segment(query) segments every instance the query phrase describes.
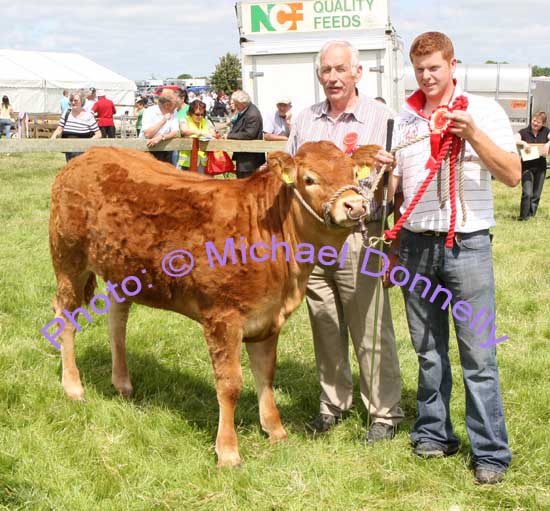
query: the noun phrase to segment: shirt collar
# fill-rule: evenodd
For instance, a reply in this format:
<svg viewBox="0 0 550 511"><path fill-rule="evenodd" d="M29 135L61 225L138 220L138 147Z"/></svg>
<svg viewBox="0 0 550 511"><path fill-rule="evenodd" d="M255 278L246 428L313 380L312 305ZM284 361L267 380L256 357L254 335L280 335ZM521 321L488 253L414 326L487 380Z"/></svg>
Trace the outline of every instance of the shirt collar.
<svg viewBox="0 0 550 511"><path fill-rule="evenodd" d="M367 97L360 93L357 96L357 101L353 108L348 111L346 110L343 115L349 116L353 116L356 121L364 124L366 121L366 117L367 105L365 99ZM330 105L328 99L326 99L321 105L320 111L315 115L315 120L323 117L329 117Z"/></svg>
<svg viewBox="0 0 550 511"><path fill-rule="evenodd" d="M425 94L419 89L418 89L406 100L405 109L414 114L424 119L430 119L422 112L426 102ZM448 104L451 105L457 97L464 94L464 92L458 83L456 79L453 79L454 87L454 91L452 96Z"/></svg>

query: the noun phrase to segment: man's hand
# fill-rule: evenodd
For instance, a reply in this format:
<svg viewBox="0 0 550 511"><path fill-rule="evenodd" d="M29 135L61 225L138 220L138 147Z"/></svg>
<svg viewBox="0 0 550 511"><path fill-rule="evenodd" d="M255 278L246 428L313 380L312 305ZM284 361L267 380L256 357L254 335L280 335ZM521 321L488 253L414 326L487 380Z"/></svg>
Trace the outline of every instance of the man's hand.
<svg viewBox="0 0 550 511"><path fill-rule="evenodd" d="M152 147L156 145L164 139L160 136L156 136L152 138L147 140L146 145L148 147Z"/></svg>
<svg viewBox="0 0 550 511"><path fill-rule="evenodd" d="M453 121L449 129L449 132L460 137L470 142L476 138L478 132L478 128L470 114L468 112L458 110L453 112L449 112L444 115L446 119Z"/></svg>
<svg viewBox="0 0 550 511"><path fill-rule="evenodd" d="M385 164L385 172L390 172L395 167L396 163L394 155L382 149L380 149L375 156L375 167L378 172Z"/></svg>
<svg viewBox="0 0 550 511"><path fill-rule="evenodd" d="M166 122L170 120L172 115L171 113L165 113L163 116L163 120Z"/></svg>

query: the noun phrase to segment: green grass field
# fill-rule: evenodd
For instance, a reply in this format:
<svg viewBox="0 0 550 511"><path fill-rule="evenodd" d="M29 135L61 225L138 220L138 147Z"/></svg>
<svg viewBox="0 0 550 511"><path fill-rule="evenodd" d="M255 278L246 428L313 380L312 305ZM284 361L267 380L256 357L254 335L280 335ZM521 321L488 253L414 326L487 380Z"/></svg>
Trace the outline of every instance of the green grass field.
<svg viewBox="0 0 550 511"><path fill-rule="evenodd" d="M176 314L139 307L132 309L128 335L128 358L136 396L128 402L117 396L110 383L110 354L105 317L97 318L76 337L77 361L88 397L82 404L67 401L60 385L60 355L38 332L52 318L51 301L55 289L47 238L51 183L64 162L62 155L26 155L0 156L0 212L2 231L0 256L0 510L253 510L343 510L447 511L455 504L461 511L550 509L550 237L549 181L537 219L523 224L516 221L520 191L494 183L497 223L494 241L498 312L498 334L511 337L498 347L501 379L509 436L514 459L504 484L491 487L475 486L469 464L469 445L464 426L464 396L456 345L451 349L455 380L452 409L455 428L463 444L458 456L425 462L412 456L408 438L415 411L417 362L409 339L400 291L392 289L392 302L403 380L403 406L407 416L395 440L366 448L362 441L367 416L357 394L354 414L324 437L312 440L303 433L303 424L318 412L318 391L308 314L303 304L285 327L280 340L276 392L281 414L290 436L287 442L271 447L259 428L258 411L252 376L243 355L245 383L236 416L243 468L217 470L213 446L217 427L218 411L210 362L199 325Z"/></svg>

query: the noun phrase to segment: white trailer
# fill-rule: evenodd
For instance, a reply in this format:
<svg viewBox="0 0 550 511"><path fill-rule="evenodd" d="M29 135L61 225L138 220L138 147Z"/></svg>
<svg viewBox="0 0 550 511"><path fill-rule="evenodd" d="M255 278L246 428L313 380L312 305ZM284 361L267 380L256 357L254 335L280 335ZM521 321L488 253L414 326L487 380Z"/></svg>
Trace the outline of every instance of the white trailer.
<svg viewBox="0 0 550 511"><path fill-rule="evenodd" d="M404 100L404 76L403 43L389 20L389 0L305 0L291 3L275 1L268 3L238 2L236 8L239 27L242 64L243 89L250 94L254 102L264 114L274 111L277 98L291 97L294 112L298 112L312 104L322 101L325 97L316 76L315 57L321 47L326 41L334 39L347 40L358 49L364 74L358 85L360 91L371 97L381 96L396 111Z"/></svg>
<svg viewBox="0 0 550 511"><path fill-rule="evenodd" d="M533 100L532 101L532 113L543 111L550 117L550 77L533 77L531 87Z"/></svg>

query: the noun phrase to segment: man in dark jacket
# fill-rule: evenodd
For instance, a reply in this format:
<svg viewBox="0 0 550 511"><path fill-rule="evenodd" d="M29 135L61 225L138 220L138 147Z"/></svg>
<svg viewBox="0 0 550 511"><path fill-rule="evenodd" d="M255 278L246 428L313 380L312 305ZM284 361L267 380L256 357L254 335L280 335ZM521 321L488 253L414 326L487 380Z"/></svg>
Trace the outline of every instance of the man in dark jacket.
<svg viewBox="0 0 550 511"><path fill-rule="evenodd" d="M246 92L238 90L234 92L231 97L238 113L237 118L227 136L228 139L243 140L262 140L263 136L263 125L261 113L255 105L251 103L251 98ZM245 178L251 176L260 166L266 162L265 153L251 153L236 152L232 155L236 163L237 178Z"/></svg>

